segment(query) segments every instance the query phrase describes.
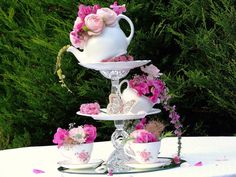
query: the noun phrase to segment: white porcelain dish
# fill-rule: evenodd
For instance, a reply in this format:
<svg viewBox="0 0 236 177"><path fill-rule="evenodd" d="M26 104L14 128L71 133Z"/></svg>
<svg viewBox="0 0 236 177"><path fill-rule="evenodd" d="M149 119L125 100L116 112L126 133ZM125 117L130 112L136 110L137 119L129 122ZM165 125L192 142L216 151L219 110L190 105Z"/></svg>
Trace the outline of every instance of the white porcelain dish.
<svg viewBox="0 0 236 177"><path fill-rule="evenodd" d="M162 110L158 109L153 108L150 112L146 113L147 112L143 112L138 114L108 114L106 113L106 109L101 109L102 112L96 115L93 115L80 113L80 111L77 112L78 115L87 116L87 117L91 117L96 120L127 120L136 119L140 119L146 116L146 115L150 115L160 113L161 111Z"/></svg>
<svg viewBox="0 0 236 177"><path fill-rule="evenodd" d="M102 162L103 164L103 160L99 159L91 159L88 163L84 164L80 164L75 162L70 162L72 161L68 160L59 161L57 164L62 167L70 169L83 169L94 168L98 167Z"/></svg>
<svg viewBox="0 0 236 177"><path fill-rule="evenodd" d="M136 162L130 162L126 164L127 166L138 169L148 169L162 167L169 165L170 165L171 161L171 159L167 158L161 158L155 163L149 163L145 164Z"/></svg>
<svg viewBox="0 0 236 177"><path fill-rule="evenodd" d="M90 63L79 63L79 65L80 65L87 68L96 70L100 71L111 70L129 70L138 67L142 66L152 61L150 60L133 60L135 61L118 62L106 62Z"/></svg>

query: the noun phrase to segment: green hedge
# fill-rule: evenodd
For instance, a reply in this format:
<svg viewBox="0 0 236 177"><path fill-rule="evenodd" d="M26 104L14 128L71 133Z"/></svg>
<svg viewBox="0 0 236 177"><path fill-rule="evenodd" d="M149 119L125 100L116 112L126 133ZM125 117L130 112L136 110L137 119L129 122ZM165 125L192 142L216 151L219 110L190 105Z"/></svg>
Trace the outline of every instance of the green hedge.
<svg viewBox="0 0 236 177"><path fill-rule="evenodd" d="M77 60L70 54L65 54L62 63L63 70L66 76L67 85L73 91L72 95L59 85L58 79L54 72L57 53L62 46L69 44L69 33L72 28L77 13L78 1L14 0L0 0L1 5L0 10L0 53L0 149L32 145L43 145L50 144L54 133L59 126L65 128L71 122L76 122L77 124L92 123L98 126L99 133L98 140L108 140L114 128L112 122L98 122L88 118L77 116L76 112L82 103L97 101L104 107L109 102L107 98L110 90L110 82L97 72L83 68L77 64ZM135 25L135 35L129 47L129 53L137 59L151 59L154 64L159 67L164 74L164 78L173 96L173 104L176 104L182 116L185 129L185 135L233 135L236 131L236 33L236 20L235 1L231 0L169 0L157 0L153 1L139 0L119 1L120 5L125 3L127 7L126 15L130 17ZM86 4L93 4L98 3L104 6L109 6L114 1L79 1ZM121 23L122 28L128 33L126 24ZM165 114L160 114L163 118L168 119Z"/></svg>

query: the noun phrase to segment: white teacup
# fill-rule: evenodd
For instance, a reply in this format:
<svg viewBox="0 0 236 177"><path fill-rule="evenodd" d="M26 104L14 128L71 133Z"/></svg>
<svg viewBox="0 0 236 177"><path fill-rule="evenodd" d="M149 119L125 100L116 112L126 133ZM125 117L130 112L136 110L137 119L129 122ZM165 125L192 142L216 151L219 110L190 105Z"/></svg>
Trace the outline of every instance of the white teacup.
<svg viewBox="0 0 236 177"><path fill-rule="evenodd" d="M124 147L124 150L125 154L131 157L138 162L143 164L150 163L156 163L158 160L158 156L161 144L161 141L157 141L159 142L141 143L139 143L127 142Z"/></svg>
<svg viewBox="0 0 236 177"><path fill-rule="evenodd" d="M119 86L118 91L124 104L132 100L135 100L135 102L133 106L131 108L129 112L133 113L134 114L141 113L145 112L146 113L151 111L153 106L154 106L154 103L151 102L148 97L144 96L139 96L136 90L135 90L129 86L129 82L128 80L124 80L120 82ZM127 87L121 94L121 88L124 83L128 84L127 85Z"/></svg>
<svg viewBox="0 0 236 177"><path fill-rule="evenodd" d="M59 149L62 155L72 162L80 164L85 164L89 162L91 155L93 147L93 143L87 143L87 144L69 145L65 145L60 147L60 149Z"/></svg>

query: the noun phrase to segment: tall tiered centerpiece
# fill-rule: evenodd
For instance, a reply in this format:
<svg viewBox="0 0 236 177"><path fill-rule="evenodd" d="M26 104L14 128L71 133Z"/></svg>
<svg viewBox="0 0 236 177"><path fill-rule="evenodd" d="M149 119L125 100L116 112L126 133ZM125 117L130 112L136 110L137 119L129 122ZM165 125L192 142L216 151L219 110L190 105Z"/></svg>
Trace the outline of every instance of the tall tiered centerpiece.
<svg viewBox="0 0 236 177"><path fill-rule="evenodd" d="M90 6L80 5L77 18L76 18L73 29L70 34L70 38L72 45L65 46L59 53L57 60L57 73L63 86L66 87L61 68L61 54L65 51L73 53L81 66L98 71L106 78L111 80L111 92L109 96L109 103L106 108L96 109L97 111L93 111L96 106L91 104L83 105L77 113L79 115L92 117L96 120L110 120L114 122L116 129L111 136L111 141L115 149L107 160L106 164L109 171L118 172L129 172L133 167L127 164L133 159L142 163L155 163L157 162L160 145L159 138L155 137L153 132L149 132L145 130L138 131L132 134L135 140L133 143L144 143L139 147L145 151L145 147L150 147L150 152L143 152L141 156L136 154L132 154L133 150L131 144L124 146L130 136L124 129L124 124L126 120L137 119L141 119L148 115L159 113L162 110L153 108L155 104L162 103L165 109L170 111L170 118L176 129L175 132L179 138L181 135L181 126L178 115L175 111L175 107L169 106L168 101L169 100L168 91L163 81L159 79L160 75L159 71L154 65L144 66L152 61L148 60L137 60L127 54L127 49L133 37L134 31L134 27L132 21L122 13L126 11L125 5L119 6L116 1L110 8L103 8L98 5ZM127 75L131 69L137 68L140 67L144 74L139 76L135 75L131 81L126 80L118 82ZM124 19L129 24L130 30L129 36L126 36L119 26L120 19ZM147 157L147 153L152 154L153 157ZM145 154L145 160L139 159L144 157L143 154ZM126 86L124 90L122 88Z"/></svg>

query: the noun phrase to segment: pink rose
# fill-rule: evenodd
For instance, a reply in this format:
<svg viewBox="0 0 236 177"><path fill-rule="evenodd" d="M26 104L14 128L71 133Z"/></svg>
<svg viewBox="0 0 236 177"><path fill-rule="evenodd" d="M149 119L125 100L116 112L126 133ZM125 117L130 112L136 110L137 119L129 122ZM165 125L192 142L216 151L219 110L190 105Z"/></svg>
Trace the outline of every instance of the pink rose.
<svg viewBox="0 0 236 177"><path fill-rule="evenodd" d="M100 112L100 106L99 104L95 102L95 103L82 104L80 107L80 112L83 114L92 114L90 115L95 114L99 114Z"/></svg>
<svg viewBox="0 0 236 177"><path fill-rule="evenodd" d="M94 14L90 14L91 15L87 15L85 18L85 24L87 27L89 31L88 32L89 35L97 35L101 34L101 31L102 33L104 27L104 23L102 19L99 15Z"/></svg>
<svg viewBox="0 0 236 177"><path fill-rule="evenodd" d="M108 8L102 8L98 10L97 11L97 15L101 16L103 20L106 25L111 25L115 23L116 22L117 14L112 10Z"/></svg>
<svg viewBox="0 0 236 177"><path fill-rule="evenodd" d="M69 135L68 131L64 129L60 128L58 128L56 133L54 135L53 143L58 144L58 148L59 148L63 145L64 141Z"/></svg>
<svg viewBox="0 0 236 177"><path fill-rule="evenodd" d="M86 135L86 143L91 143L95 141L93 140L95 140L97 135L96 131L96 127L95 127L92 125L85 124L84 127L84 131Z"/></svg>

